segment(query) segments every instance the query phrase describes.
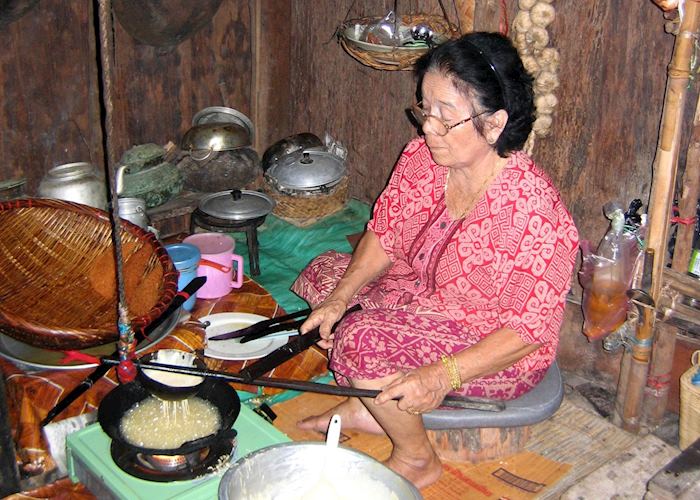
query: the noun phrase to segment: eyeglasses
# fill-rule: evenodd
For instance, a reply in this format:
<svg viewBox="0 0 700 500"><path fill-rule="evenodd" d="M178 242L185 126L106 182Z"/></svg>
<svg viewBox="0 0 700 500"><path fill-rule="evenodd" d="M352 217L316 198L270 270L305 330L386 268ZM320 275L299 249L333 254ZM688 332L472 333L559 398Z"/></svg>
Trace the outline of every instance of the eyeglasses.
<svg viewBox="0 0 700 500"><path fill-rule="evenodd" d="M446 123L441 119L433 115L427 114L425 110L422 107L422 101L412 105L410 111L412 115L421 127L432 118L431 124L433 131L439 136L444 136L451 130L472 120L477 117L487 113L487 110L464 119L454 124L450 125Z"/></svg>

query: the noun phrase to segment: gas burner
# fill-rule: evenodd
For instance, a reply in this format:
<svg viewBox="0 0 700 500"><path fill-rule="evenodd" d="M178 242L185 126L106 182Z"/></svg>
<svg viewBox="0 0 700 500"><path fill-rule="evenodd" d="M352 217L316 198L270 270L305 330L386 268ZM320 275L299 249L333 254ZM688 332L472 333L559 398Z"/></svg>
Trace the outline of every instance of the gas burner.
<svg viewBox="0 0 700 500"><path fill-rule="evenodd" d="M259 265L258 248L257 229L265 220L266 216L262 216L240 221L213 216L204 212L198 208L194 210L191 216L190 232L195 233L195 227L200 227L209 231L230 233L228 232L245 232L246 236L250 265L250 271L253 276L260 275Z"/></svg>
<svg viewBox="0 0 700 500"><path fill-rule="evenodd" d="M113 440L110 449L112 457L116 465L125 472L130 475L144 480L158 482L166 482L188 480L203 476L217 470L221 462L228 461L225 457L231 457L236 446L236 439L223 439L213 442L210 446L185 454L177 455L155 454L145 454Z"/></svg>

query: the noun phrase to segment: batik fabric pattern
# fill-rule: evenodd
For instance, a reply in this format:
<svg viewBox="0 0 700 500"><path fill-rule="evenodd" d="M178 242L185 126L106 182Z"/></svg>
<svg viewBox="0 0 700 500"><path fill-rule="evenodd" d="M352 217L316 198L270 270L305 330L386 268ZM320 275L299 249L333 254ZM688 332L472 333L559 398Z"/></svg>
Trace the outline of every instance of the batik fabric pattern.
<svg viewBox="0 0 700 500"><path fill-rule="evenodd" d="M515 398L528 391L540 381L555 358L567 294L578 247L578 233L571 217L549 177L523 152L512 153L507 164L468 215L453 221L445 207L445 194L448 169L435 163L423 139L414 139L404 150L386 187L377 200L366 229L375 233L392 263L388 271L365 287L355 298L364 309L346 318L336 331L330 366L340 383L348 383L344 378L374 379L439 361L442 354L455 354L475 344L498 329L513 329L526 344L540 344L539 348L503 371L464 383L458 394L503 399ZM348 265L351 256L327 251L317 258L302 272L292 289L314 306L330 293Z"/></svg>

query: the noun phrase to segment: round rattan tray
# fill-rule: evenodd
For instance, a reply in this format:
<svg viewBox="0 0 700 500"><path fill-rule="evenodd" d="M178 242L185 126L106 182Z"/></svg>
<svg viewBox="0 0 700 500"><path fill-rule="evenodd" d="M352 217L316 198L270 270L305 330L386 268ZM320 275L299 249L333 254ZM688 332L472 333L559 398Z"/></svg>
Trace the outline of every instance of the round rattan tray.
<svg viewBox="0 0 700 500"><path fill-rule="evenodd" d="M118 337L117 324L117 293L114 252L108 212L79 204L57 200L31 199L0 203L0 332L27 344L47 349L62 350L82 349L115 341ZM133 329L141 329L162 314L177 292L177 273L167 252L154 235L127 221L121 221L124 287Z"/></svg>
<svg viewBox="0 0 700 500"><path fill-rule="evenodd" d="M424 44L407 45L396 47L365 42L360 39L365 27L372 25L381 20L376 17L363 17L345 21L338 27L337 34L340 44L347 53L366 66L381 70L412 70L416 61L430 49ZM400 15L400 24L403 28L398 31L406 33L410 26L425 26L430 28L434 34L433 41L436 46L459 36L459 30L443 16L424 14ZM405 33L401 38L406 38Z"/></svg>

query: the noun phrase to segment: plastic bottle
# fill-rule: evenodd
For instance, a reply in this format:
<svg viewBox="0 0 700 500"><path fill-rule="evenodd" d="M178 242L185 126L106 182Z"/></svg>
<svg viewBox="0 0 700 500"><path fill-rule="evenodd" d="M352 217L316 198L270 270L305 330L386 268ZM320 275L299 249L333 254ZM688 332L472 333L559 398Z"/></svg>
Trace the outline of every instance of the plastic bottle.
<svg viewBox="0 0 700 500"><path fill-rule="evenodd" d="M604 208L605 215L611 220L610 228L599 245L594 255L588 257L588 262L591 268L591 276L584 286L583 306L584 318L584 334L591 339L599 338L619 328L626 320L629 300L626 294L630 284L633 263L631 259L634 249L629 247L637 243L624 231L625 215L621 208L615 204L607 204Z"/></svg>

